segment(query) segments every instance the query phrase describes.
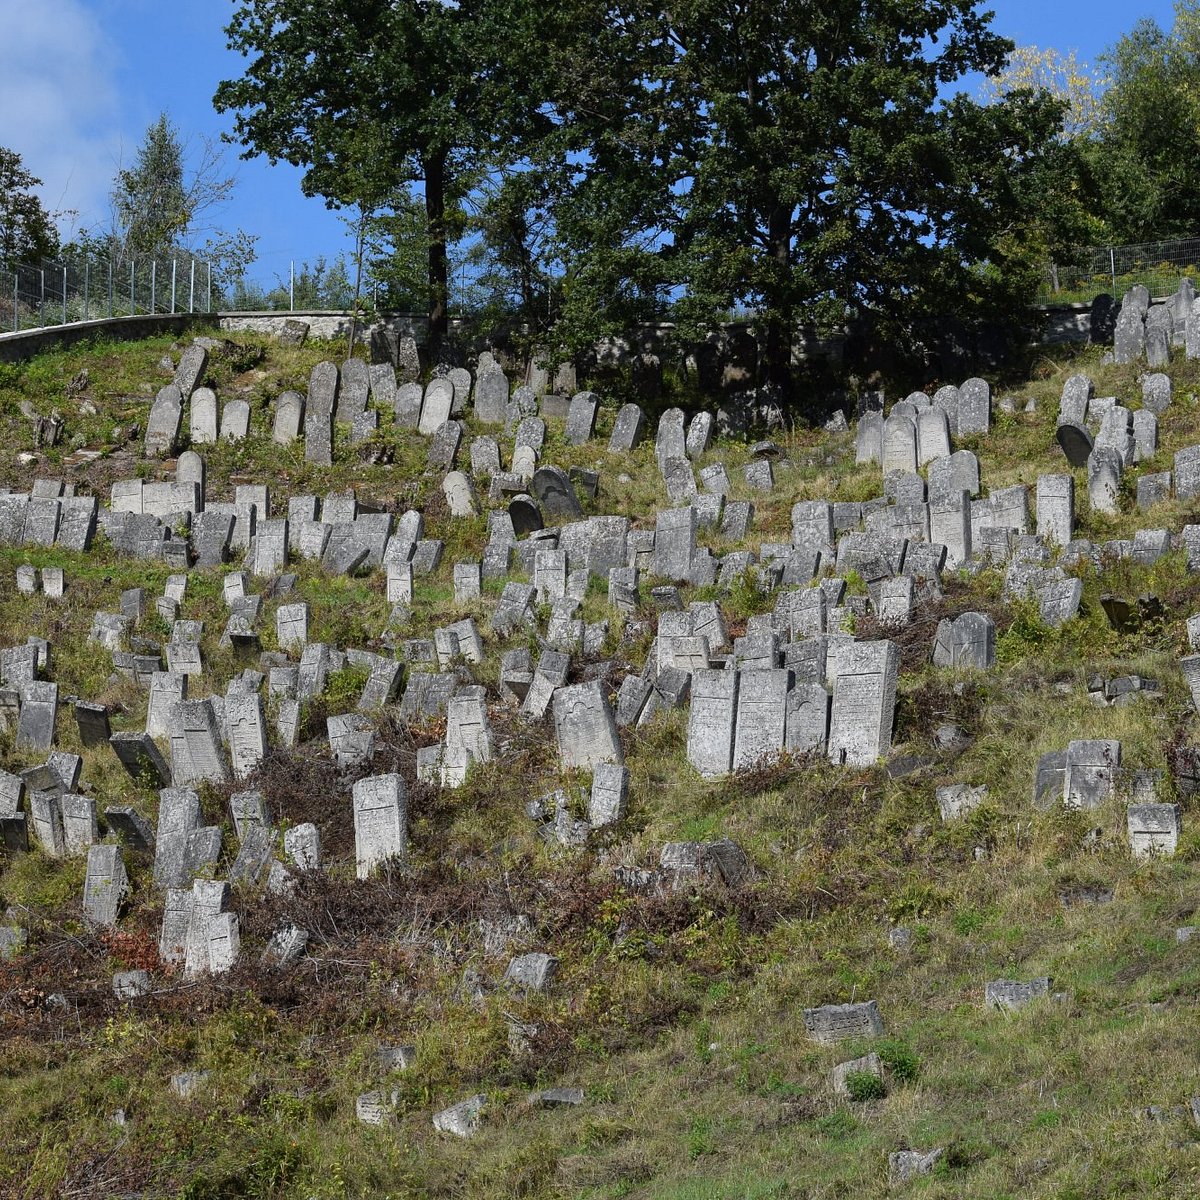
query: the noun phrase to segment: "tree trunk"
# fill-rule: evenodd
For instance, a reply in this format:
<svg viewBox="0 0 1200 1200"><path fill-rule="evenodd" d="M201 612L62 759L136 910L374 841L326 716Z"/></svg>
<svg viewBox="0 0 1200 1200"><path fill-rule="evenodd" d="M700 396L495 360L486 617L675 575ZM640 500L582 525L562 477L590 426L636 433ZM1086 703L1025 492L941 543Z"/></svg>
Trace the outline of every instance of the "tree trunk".
<svg viewBox="0 0 1200 1200"><path fill-rule="evenodd" d="M791 210L785 205L777 202L768 214L768 237L773 295L766 295L768 310L762 342L762 377L781 403L790 407L792 400L792 381L791 362L794 334L793 308L788 293L790 285Z"/></svg>
<svg viewBox="0 0 1200 1200"><path fill-rule="evenodd" d="M429 350L431 361L437 362L448 334L448 262L445 219L445 153L438 152L429 154L424 163L425 185L425 202L429 236L428 265L429 309Z"/></svg>

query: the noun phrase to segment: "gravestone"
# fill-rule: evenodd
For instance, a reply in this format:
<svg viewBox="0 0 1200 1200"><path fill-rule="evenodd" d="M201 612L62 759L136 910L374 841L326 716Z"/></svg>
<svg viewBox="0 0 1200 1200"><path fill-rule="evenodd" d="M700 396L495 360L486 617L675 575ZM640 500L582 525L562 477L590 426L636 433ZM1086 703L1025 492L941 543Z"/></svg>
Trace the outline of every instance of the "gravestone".
<svg viewBox="0 0 1200 1200"><path fill-rule="evenodd" d="M591 439L594 431L596 416L599 405L599 398L594 392L584 391L573 396L569 407L564 436L568 444L576 446L582 445Z"/></svg>
<svg viewBox="0 0 1200 1200"><path fill-rule="evenodd" d="M951 437L959 434L959 412L961 401L960 389L953 385L944 385L936 391L931 399L932 406L946 412Z"/></svg>
<svg viewBox="0 0 1200 1200"><path fill-rule="evenodd" d="M187 698L187 676L170 671L153 673L150 682L149 697L145 732L153 738L168 737L170 729L173 705Z"/></svg>
<svg viewBox="0 0 1200 1200"><path fill-rule="evenodd" d="M882 438L882 468L885 476L893 471L916 472L918 465L916 428L912 419L902 413L890 415L884 423Z"/></svg>
<svg viewBox="0 0 1200 1200"><path fill-rule="evenodd" d="M1121 763L1121 742L1114 739L1072 740L1067 746L1063 793L1064 807L1078 809L1096 809L1114 793Z"/></svg>
<svg viewBox="0 0 1200 1200"><path fill-rule="evenodd" d="M1094 442L1090 433L1082 423L1061 423L1056 430L1056 438L1069 464L1073 467L1077 468L1086 466L1094 448Z"/></svg>
<svg viewBox="0 0 1200 1200"><path fill-rule="evenodd" d="M220 436L222 441L242 441L249 435L250 407L247 401L240 399L235 399L227 402L222 413Z"/></svg>
<svg viewBox="0 0 1200 1200"><path fill-rule="evenodd" d="M1007 1011L1017 1011L1037 999L1049 996L1050 980L1047 976L1026 982L1010 980L1000 980L990 981L985 984L984 1007Z"/></svg>
<svg viewBox="0 0 1200 1200"><path fill-rule="evenodd" d="M827 751L832 762L852 766L868 766L887 753L891 743L899 660L899 648L891 641L853 642L839 646L836 653L834 686Z"/></svg>
<svg viewBox="0 0 1200 1200"><path fill-rule="evenodd" d="M154 844L155 850L153 877L157 886L170 888L185 886L189 881L188 844L190 836L201 827L202 820L198 794L191 788L164 788L160 793L158 824Z"/></svg>
<svg viewBox="0 0 1200 1200"><path fill-rule="evenodd" d="M1181 807L1176 803L1142 803L1129 805L1127 809L1127 830L1131 853L1134 858L1171 857L1175 854L1182 829Z"/></svg>
<svg viewBox="0 0 1200 1200"><path fill-rule="evenodd" d="M1143 377L1142 383L1143 391L1142 405L1145 410L1160 416L1170 407L1172 390L1170 377L1161 373L1149 373ZM1189 353L1188 358L1194 357Z"/></svg>
<svg viewBox="0 0 1200 1200"><path fill-rule="evenodd" d="M208 782L219 784L229 782L230 774L219 732L219 727L211 700L181 701L175 709L170 734L171 778L175 787L185 787L195 783Z"/></svg>
<svg viewBox="0 0 1200 1200"><path fill-rule="evenodd" d="M333 759L339 771L349 771L369 762L373 756L375 747L375 726L370 720L356 713L329 716L326 721L327 735Z"/></svg>
<svg viewBox="0 0 1200 1200"><path fill-rule="evenodd" d="M123 861L120 847L115 845L92 845L88 853L83 899L83 911L85 920L92 926L110 927L116 924L121 904L129 889L129 882Z"/></svg>
<svg viewBox="0 0 1200 1200"><path fill-rule="evenodd" d="M191 405L189 427L190 442L194 445L206 445L216 443L218 434L218 404L216 394L209 388L198 388L191 398Z"/></svg>
<svg viewBox="0 0 1200 1200"><path fill-rule="evenodd" d="M552 519L576 519L582 517L583 511L568 476L561 468L554 466L542 466L534 473L530 485L532 494L537 498L544 513ZM514 514L514 528L517 520Z"/></svg>
<svg viewBox="0 0 1200 1200"><path fill-rule="evenodd" d="M626 403L617 413L609 444L609 453L625 453L635 448L643 439L645 421L643 412L638 404Z"/></svg>
<svg viewBox="0 0 1200 1200"><path fill-rule="evenodd" d="M1200 446L1189 446L1176 452L1174 460L1174 478L1176 499L1193 499L1200 494Z"/></svg>
<svg viewBox="0 0 1200 1200"><path fill-rule="evenodd" d="M339 371L339 386L334 419L339 422L352 423L357 416L365 410L368 402L371 382L370 367L364 360L352 358L342 364Z"/></svg>
<svg viewBox="0 0 1200 1200"><path fill-rule="evenodd" d="M623 755L612 711L598 680L557 689L553 699L554 721L561 765L564 770L579 768L593 770L601 761L623 765Z"/></svg>
<svg viewBox="0 0 1200 1200"><path fill-rule="evenodd" d="M945 412L937 408L928 408L920 411L916 417L917 455L917 466L923 467L948 458L951 452L949 425Z"/></svg>
<svg viewBox="0 0 1200 1200"><path fill-rule="evenodd" d="M32 680L22 684L20 688L21 702L15 740L15 748L37 753L49 752L54 740L58 698L58 684L50 682Z"/></svg>
<svg viewBox="0 0 1200 1200"><path fill-rule="evenodd" d="M403 778L398 773L367 777L356 782L353 787L356 870L358 879L366 879L379 864L394 858L403 863L406 853L407 794Z"/></svg>
<svg viewBox="0 0 1200 1200"><path fill-rule="evenodd" d="M452 697L447 707L445 745L441 760L440 779L443 787L456 788L462 786L472 763L490 761L492 750L491 731L482 687L465 687Z"/></svg>
<svg viewBox="0 0 1200 1200"><path fill-rule="evenodd" d="M689 506L684 508L662 510L657 514L654 538L653 563L653 573L671 580L688 580L696 544L696 510Z"/></svg>
<svg viewBox="0 0 1200 1200"><path fill-rule="evenodd" d="M257 693L245 694L232 692L225 697L225 717L232 770L235 779L243 779L255 770L267 752L264 716L261 698Z"/></svg>
<svg viewBox="0 0 1200 1200"><path fill-rule="evenodd" d="M956 432L959 436L986 434L990 431L990 416L991 394L990 387L987 382L979 378L972 378L965 381L959 388L960 394Z"/></svg>
<svg viewBox="0 0 1200 1200"><path fill-rule="evenodd" d="M749 769L774 759L783 750L786 730L786 699L791 673L784 669L748 669L739 672L732 767L734 771Z"/></svg>
<svg viewBox="0 0 1200 1200"><path fill-rule="evenodd" d="M207 350L202 346L194 344L184 349L174 375L173 383L180 393L181 399L185 401L191 397L199 381L203 377L207 364Z"/></svg>
<svg viewBox="0 0 1200 1200"><path fill-rule="evenodd" d="M1146 346L1146 332L1144 320L1144 311L1131 303L1128 293L1122 303L1117 319L1114 334L1114 361L1118 364L1134 363L1144 355Z"/></svg>
<svg viewBox="0 0 1200 1200"><path fill-rule="evenodd" d="M144 446L145 457L165 457L174 452L179 436L182 418L182 397L179 388L172 383L159 391L149 413Z"/></svg>
<svg viewBox="0 0 1200 1200"><path fill-rule="evenodd" d="M132 779L140 783L145 780L152 786L164 786L171 781L171 771L161 753L151 737L144 733L123 732L112 734L108 742L120 762Z"/></svg>
<svg viewBox="0 0 1200 1200"><path fill-rule="evenodd" d="M285 445L292 443L300 434L304 424L305 398L298 392L289 390L282 393L276 400L272 432L272 438L275 443Z"/></svg>
<svg viewBox="0 0 1200 1200"><path fill-rule="evenodd" d="M883 1034L883 1022L875 1000L863 1002L835 1005L827 1005L803 1010L802 1017L806 1032L811 1039L821 1044L832 1044L849 1039L870 1039Z"/></svg>
<svg viewBox="0 0 1200 1200"><path fill-rule="evenodd" d="M1117 451L1097 447L1087 460L1089 506L1094 511L1113 516L1118 515L1120 488L1123 471L1122 459Z"/></svg>
<svg viewBox="0 0 1200 1200"><path fill-rule="evenodd" d="M497 366L484 370L481 365L475 384L474 410L476 418L483 424L501 425L505 423L510 395L509 381L503 371Z"/></svg>
<svg viewBox="0 0 1200 1200"><path fill-rule="evenodd" d="M1046 542L1065 547L1072 539L1074 523L1074 480L1072 476L1063 474L1048 474L1037 477L1037 535Z"/></svg>
<svg viewBox="0 0 1200 1200"><path fill-rule="evenodd" d="M667 458L686 458L685 414L680 408L669 408L661 414L657 429L655 451L657 460L661 466Z"/></svg>
<svg viewBox="0 0 1200 1200"><path fill-rule="evenodd" d="M418 382L405 382L396 391L394 406L395 422L399 429L419 430L422 414L424 390Z"/></svg>

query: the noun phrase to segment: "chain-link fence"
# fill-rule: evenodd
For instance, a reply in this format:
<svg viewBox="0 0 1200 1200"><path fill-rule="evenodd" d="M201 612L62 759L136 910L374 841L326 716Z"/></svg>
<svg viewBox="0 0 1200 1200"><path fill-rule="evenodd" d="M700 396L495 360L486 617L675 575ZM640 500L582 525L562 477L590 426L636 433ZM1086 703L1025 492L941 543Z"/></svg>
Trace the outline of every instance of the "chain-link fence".
<svg viewBox="0 0 1200 1200"><path fill-rule="evenodd" d="M1083 251L1072 264L1054 264L1047 268L1038 297L1042 303L1090 302L1097 294L1109 294L1118 300L1132 285L1143 284L1153 296L1167 296L1175 291L1182 276L1200 276L1200 238L1113 247L1096 247Z"/></svg>
<svg viewBox="0 0 1200 1200"><path fill-rule="evenodd" d="M211 312L221 307L221 297L215 289L210 264L191 255L158 258L134 258L86 257L70 260L0 266L0 331L12 331L112 317L157 313Z"/></svg>

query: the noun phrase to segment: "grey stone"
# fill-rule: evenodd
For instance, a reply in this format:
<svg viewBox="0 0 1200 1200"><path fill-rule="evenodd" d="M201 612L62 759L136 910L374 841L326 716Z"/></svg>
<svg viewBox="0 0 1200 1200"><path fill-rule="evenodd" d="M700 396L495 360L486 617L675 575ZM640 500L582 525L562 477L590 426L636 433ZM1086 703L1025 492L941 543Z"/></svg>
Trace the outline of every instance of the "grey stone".
<svg viewBox="0 0 1200 1200"><path fill-rule="evenodd" d="M828 746L829 757L833 762L853 766L868 766L887 753L891 741L899 663L899 648L891 641L844 643L837 652Z"/></svg>
<svg viewBox="0 0 1200 1200"><path fill-rule="evenodd" d="M1047 976L1024 983L1012 980L997 980L987 982L985 986L984 1007L1006 1011L1017 1011L1036 999L1049 996L1050 980Z"/></svg>
<svg viewBox="0 0 1200 1200"><path fill-rule="evenodd" d="M365 880L378 865L390 859L405 861L407 842L407 794L403 779L398 773L364 778L355 783L353 793L357 876Z"/></svg>
<svg viewBox="0 0 1200 1200"><path fill-rule="evenodd" d="M825 1044L832 1044L852 1038L870 1038L880 1036L883 1032L883 1023L876 1001L870 1000L864 1002L835 1005L827 1005L803 1010L802 1017L807 1034L814 1041Z"/></svg>
<svg viewBox="0 0 1200 1200"><path fill-rule="evenodd" d="M92 845L88 852L83 901L84 917L90 924L100 926L111 926L116 924L121 904L129 890L129 883L119 846L111 845Z"/></svg>

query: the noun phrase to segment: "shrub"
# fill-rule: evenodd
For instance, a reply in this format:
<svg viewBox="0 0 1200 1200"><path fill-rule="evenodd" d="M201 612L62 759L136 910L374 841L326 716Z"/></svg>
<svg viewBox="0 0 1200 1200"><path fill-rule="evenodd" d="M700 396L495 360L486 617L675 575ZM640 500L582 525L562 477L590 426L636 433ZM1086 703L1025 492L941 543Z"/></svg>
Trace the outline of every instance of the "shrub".
<svg viewBox="0 0 1200 1200"><path fill-rule="evenodd" d="M857 1071L848 1073L845 1079L845 1084L851 1100L857 1102L862 1102L884 1098L886 1094L886 1088L883 1080L873 1072L867 1071Z"/></svg>
<svg viewBox="0 0 1200 1200"><path fill-rule="evenodd" d="M917 1078L920 1069L919 1058L903 1041L887 1040L877 1045L876 1050L881 1060L894 1078L900 1081L911 1081Z"/></svg>

